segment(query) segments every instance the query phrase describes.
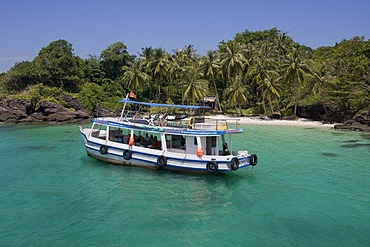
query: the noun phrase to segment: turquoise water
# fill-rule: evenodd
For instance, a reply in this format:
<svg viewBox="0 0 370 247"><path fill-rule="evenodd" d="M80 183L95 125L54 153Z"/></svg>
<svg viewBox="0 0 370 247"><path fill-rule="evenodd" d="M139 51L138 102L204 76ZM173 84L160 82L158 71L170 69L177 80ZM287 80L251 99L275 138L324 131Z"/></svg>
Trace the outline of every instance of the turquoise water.
<svg viewBox="0 0 370 247"><path fill-rule="evenodd" d="M234 145L259 155L259 165L221 176L183 174L109 165L86 156L76 125L57 125L49 126L17 125L13 126L0 126L0 187L0 246L7 246L370 246L370 133L341 132L323 128L288 127L274 126L245 126L246 131Z"/></svg>

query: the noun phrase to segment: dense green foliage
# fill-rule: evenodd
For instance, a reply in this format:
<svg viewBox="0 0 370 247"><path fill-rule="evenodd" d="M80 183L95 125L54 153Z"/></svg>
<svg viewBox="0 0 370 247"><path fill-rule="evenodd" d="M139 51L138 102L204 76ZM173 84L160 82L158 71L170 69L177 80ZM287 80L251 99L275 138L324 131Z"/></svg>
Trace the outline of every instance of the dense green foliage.
<svg viewBox="0 0 370 247"><path fill-rule="evenodd" d="M118 99L122 98L131 90L135 92L140 100L195 104L202 101L204 96L216 96L216 109L239 114L247 113L262 114L279 113L283 115L296 114L298 106L321 105L325 108L354 114L368 109L370 104L370 41L365 41L363 37L355 37L350 40L344 40L332 47L321 47L315 50L297 43L285 33L274 28L270 30L253 32L247 31L236 34L233 40L220 43L217 50L208 52L204 55L199 55L194 47L190 45L170 53L160 48L145 47L139 56L130 55L124 43L118 42L109 46L98 56L91 56L84 60L75 55L71 44L64 40L58 40L41 49L33 61L24 61L16 64L6 73L0 74L0 95L20 94L22 92L32 92L31 88L42 86L77 95L88 109L93 110L100 101L105 107L114 108Z"/></svg>

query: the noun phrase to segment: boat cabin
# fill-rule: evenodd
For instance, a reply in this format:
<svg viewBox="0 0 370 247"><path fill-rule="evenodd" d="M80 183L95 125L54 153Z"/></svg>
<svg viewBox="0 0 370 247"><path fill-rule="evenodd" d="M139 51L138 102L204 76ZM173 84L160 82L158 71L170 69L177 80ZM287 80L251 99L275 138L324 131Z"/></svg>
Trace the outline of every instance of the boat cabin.
<svg viewBox="0 0 370 247"><path fill-rule="evenodd" d="M203 155L229 155L230 153L228 145L225 136L229 134L217 134L217 132L212 135L202 135L196 134L192 135L188 133L182 135L180 130L178 133L170 133L174 131L167 132L162 128L161 131L155 130L150 130L137 129L123 125L121 126L116 126L107 123L106 121L100 123L96 122L92 125L91 137L114 143L130 144L130 136L133 140L133 145L152 149L165 150L171 152L189 154L194 154L202 148ZM231 135L229 135L229 142L231 145Z"/></svg>

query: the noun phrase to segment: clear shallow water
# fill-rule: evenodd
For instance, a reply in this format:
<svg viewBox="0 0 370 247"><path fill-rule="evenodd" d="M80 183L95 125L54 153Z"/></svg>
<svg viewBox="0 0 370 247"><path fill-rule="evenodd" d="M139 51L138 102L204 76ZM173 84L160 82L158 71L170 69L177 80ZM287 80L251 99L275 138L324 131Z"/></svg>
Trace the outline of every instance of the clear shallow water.
<svg viewBox="0 0 370 247"><path fill-rule="evenodd" d="M258 154L259 165L221 176L191 175L109 165L86 156L81 138L75 125L43 126L0 126L0 185L2 189L0 195L0 246L370 246L370 133L342 132L321 128L266 126L245 126L246 131L234 145Z"/></svg>

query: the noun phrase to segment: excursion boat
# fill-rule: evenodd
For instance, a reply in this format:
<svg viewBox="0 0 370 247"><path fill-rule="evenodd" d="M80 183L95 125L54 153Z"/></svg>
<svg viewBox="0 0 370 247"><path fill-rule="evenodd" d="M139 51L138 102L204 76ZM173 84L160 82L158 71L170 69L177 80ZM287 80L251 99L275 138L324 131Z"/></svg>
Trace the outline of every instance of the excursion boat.
<svg viewBox="0 0 370 247"><path fill-rule="evenodd" d="M257 154L248 154L248 151L238 151L233 149L232 136L243 133L243 129L237 127L240 119L234 118L210 119L195 117L180 117L165 115L157 115L142 118L141 108L152 107L178 108L193 111L205 108L201 106L164 104L141 102L126 98L120 101L125 104L119 117L103 117L93 118L92 127L87 128L79 126L83 138L87 155L99 160L118 165L133 166L174 171L196 173L226 173L257 164ZM127 110L127 108L137 107L135 111Z"/></svg>

